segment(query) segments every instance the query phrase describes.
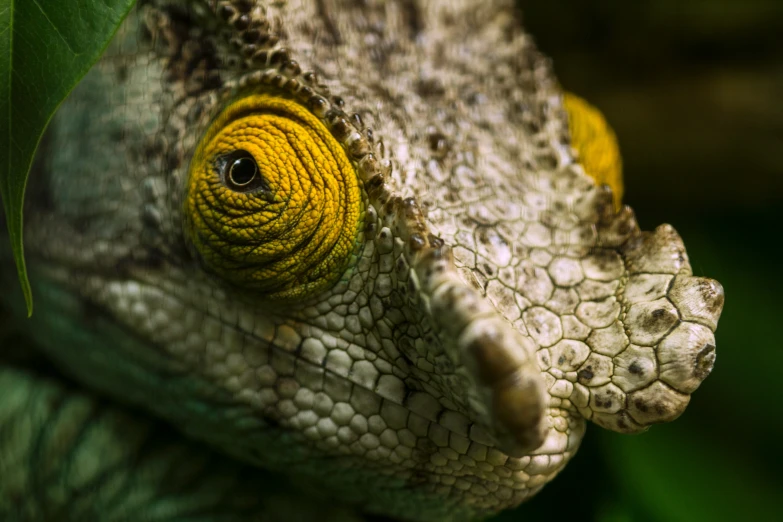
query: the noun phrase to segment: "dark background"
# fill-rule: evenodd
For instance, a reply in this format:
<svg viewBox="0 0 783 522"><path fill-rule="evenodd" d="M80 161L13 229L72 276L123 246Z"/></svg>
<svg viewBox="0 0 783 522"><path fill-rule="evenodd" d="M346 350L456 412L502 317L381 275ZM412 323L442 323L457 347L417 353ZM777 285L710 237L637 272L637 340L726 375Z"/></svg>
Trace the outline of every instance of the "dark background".
<svg viewBox="0 0 783 522"><path fill-rule="evenodd" d="M713 373L697 391L684 415L672 424L656 426L641 436L620 436L590 425L582 448L563 473L530 502L499 518L504 521L570 521L633 522L764 521L783 520L782 450L783 444L783 251L781 229L783 222L783 0L520 0L524 24L542 51L551 57L561 85L599 106L617 133L624 159L626 202L634 208L642 228L649 230L664 222L672 223L684 239L695 274L718 279L725 287L726 303L717 332L717 360Z"/></svg>
<svg viewBox="0 0 783 522"><path fill-rule="evenodd" d="M716 369L695 394L685 414L674 423L655 427L641 436L620 436L590 425L582 448L562 474L530 502L498 518L503 521L697 522L702 521L783 520L781 467L783 374L783 252L780 229L783 224L783 0L520 0L525 27L549 56L564 87L588 99L602 110L618 134L624 158L627 202L633 207L644 230L665 222L673 224L685 240L695 274L717 278L726 288L726 305L717 333ZM0 339L11 327L0 309Z"/></svg>

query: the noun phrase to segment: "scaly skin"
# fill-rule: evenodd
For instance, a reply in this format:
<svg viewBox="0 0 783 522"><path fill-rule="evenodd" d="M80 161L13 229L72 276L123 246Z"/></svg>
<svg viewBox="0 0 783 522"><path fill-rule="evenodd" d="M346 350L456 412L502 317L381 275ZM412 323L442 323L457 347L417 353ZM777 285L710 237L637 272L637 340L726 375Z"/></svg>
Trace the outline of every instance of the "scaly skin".
<svg viewBox="0 0 783 522"><path fill-rule="evenodd" d="M563 96L548 64L522 31L511 1L404 2L293 1L265 4L239 0L182 2L157 0L142 3L125 23L108 52L60 110L40 154L28 211L27 244L38 292L32 332L51 361L89 388L169 421L187 436L204 441L237 460L291 476L304 490L332 497L366 512L413 520L462 520L483 517L526 500L557 474L577 450L588 419L611 430L632 433L679 416L715 361L714 332L724 299L717 282L693 276L681 239L669 225L641 233L628 206L615 211L611 192L588 177L570 145ZM192 157L211 122L239 93L258 92L295 100L319 119L345 151L361 189L363 214L348 267L325 288L280 299L228 275L196 245L187 198Z"/></svg>
<svg viewBox="0 0 783 522"><path fill-rule="evenodd" d="M0 369L0 388L5 392L0 407L0 501L0 518L4 521L33 521L72 520L108 522L137 521L247 522L253 520L351 522L363 519L348 509L315 497L304 503L285 477L233 462L191 441L185 440L165 424L122 409L53 379L32 372L4 367Z"/></svg>

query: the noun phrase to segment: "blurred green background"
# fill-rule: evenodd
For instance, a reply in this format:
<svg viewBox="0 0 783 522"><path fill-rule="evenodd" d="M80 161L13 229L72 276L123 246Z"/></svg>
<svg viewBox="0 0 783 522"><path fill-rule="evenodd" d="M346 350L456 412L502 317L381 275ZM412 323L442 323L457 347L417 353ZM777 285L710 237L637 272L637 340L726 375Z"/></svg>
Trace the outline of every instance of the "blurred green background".
<svg viewBox="0 0 783 522"><path fill-rule="evenodd" d="M674 423L656 427L642 436L621 436L590 426L581 450L562 474L530 502L497 518L502 521L587 521L616 522L783 520L780 442L783 438L783 409L780 405L783 362L783 250L780 231L783 220L783 0L640 0L634 1L520 0L525 26L553 62L562 85L600 107L617 132L625 162L626 198L645 230L666 222L673 224L685 240L695 274L716 278L724 285L727 300L717 333L717 361L713 374L697 392L685 414ZM0 336L11 326L0 309Z"/></svg>
<svg viewBox="0 0 783 522"><path fill-rule="evenodd" d="M503 521L592 520L606 522L635 521L783 521L783 482L781 469L783 354L783 133L783 0L640 0L634 1L520 0L524 25L552 61L563 87L584 97L601 109L617 133L624 159L627 203L634 208L642 228L649 230L664 222L673 224L685 241L695 274L719 279L726 291L726 304L717 332L717 360L713 373L697 391L684 415L672 424L653 427L648 433L628 438L590 426L581 450L561 475L530 502L498 518Z"/></svg>

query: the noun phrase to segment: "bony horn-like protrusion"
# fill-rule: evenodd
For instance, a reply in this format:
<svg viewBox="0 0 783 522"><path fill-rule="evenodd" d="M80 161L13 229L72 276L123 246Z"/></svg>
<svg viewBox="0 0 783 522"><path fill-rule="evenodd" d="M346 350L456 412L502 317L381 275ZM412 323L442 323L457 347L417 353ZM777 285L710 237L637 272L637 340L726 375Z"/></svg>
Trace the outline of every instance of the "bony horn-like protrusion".
<svg viewBox="0 0 783 522"><path fill-rule="evenodd" d="M545 399L546 393L540 371L534 358L535 350L534 343L514 330L506 321L495 315L474 320L459 337L458 344L465 357L468 367L472 369L479 385L485 388L494 436L498 447L511 456L522 456L539 447L544 441L547 427L544 420Z"/></svg>
<svg viewBox="0 0 783 522"><path fill-rule="evenodd" d="M669 298L679 311L684 320L691 321L705 325L714 331L717 327L718 320L721 314L724 302L724 289L717 281L708 278L679 276L674 281L668 293Z"/></svg>

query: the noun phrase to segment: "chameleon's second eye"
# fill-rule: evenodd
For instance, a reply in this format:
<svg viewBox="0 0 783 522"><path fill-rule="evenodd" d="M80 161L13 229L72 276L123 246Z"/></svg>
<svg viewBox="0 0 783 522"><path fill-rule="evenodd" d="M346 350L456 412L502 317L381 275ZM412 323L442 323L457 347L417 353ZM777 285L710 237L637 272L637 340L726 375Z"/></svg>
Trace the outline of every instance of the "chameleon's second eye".
<svg viewBox="0 0 783 522"><path fill-rule="evenodd" d="M254 94L233 101L215 118L201 140L191 161L184 211L188 237L206 267L223 278L243 288L257 290L272 298L299 298L312 295L336 282L349 266L359 244L363 203L357 175L342 146L319 119L293 99L269 94Z"/></svg>
<svg viewBox="0 0 783 522"><path fill-rule="evenodd" d="M621 205L623 192L622 161L616 137L614 132L598 109L592 106L583 99L571 93L566 93L564 97L564 103L568 116L568 124L573 147L578 151L579 160L588 176L592 177L597 184L607 184L612 188L615 206L618 211Z"/></svg>

